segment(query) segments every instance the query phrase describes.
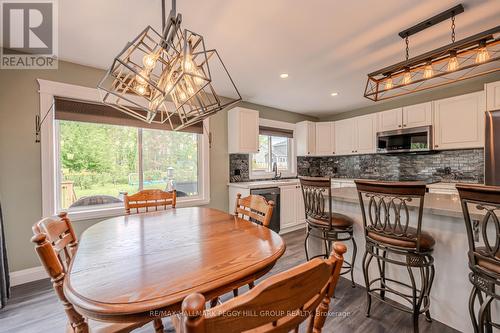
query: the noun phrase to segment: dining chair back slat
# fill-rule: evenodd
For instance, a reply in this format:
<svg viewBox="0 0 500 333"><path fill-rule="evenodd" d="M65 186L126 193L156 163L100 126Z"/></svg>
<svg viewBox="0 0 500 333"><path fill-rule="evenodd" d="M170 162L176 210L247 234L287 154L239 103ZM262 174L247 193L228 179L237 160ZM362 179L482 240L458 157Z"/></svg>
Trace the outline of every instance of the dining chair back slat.
<svg viewBox="0 0 500 333"><path fill-rule="evenodd" d="M274 207L275 203L272 201L267 201L263 196L257 195L250 195L246 197L242 198L239 192L236 199L235 215L241 218L256 222L265 226L269 227L271 220Z"/></svg>
<svg viewBox="0 0 500 333"><path fill-rule="evenodd" d="M176 201L177 195L176 191L168 192L157 189L147 189L131 195L125 192L124 199L125 209L127 214L136 213L149 212L151 207L156 211L158 211L160 207L165 210L170 206L175 209L176 205Z"/></svg>

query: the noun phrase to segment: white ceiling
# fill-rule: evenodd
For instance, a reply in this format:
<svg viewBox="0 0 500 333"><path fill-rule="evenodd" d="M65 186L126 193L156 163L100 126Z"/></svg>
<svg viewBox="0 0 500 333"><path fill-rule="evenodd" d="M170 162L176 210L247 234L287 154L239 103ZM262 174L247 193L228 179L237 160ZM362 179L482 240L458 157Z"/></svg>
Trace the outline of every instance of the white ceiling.
<svg viewBox="0 0 500 333"><path fill-rule="evenodd" d="M203 35L208 48L217 49L246 101L317 116L347 111L375 103L362 97L367 73L401 60L404 56L404 42L397 36L398 32L461 2L466 10L456 18L457 40L493 27L500 24L500 0L424 0L386 0L382 1L366 0L341 1L323 0L209 0L178 0L177 8L183 15L183 26ZM59 54L61 59L101 68L107 68L115 55L147 25L159 29L161 25L160 0L59 0ZM450 22L443 22L410 38L410 56L417 55L450 42ZM287 72L290 78L283 80L278 75ZM337 97L330 96L330 92L339 92Z"/></svg>

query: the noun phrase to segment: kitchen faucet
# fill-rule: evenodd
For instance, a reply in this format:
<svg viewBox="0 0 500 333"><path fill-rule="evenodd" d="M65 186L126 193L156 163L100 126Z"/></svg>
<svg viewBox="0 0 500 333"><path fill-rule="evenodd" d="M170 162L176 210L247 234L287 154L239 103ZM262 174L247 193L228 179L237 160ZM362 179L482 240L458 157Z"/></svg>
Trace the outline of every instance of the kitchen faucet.
<svg viewBox="0 0 500 333"><path fill-rule="evenodd" d="M281 178L281 171L278 176L278 169L277 164L275 161L272 166L272 170L274 173L274 175L273 180L277 180Z"/></svg>

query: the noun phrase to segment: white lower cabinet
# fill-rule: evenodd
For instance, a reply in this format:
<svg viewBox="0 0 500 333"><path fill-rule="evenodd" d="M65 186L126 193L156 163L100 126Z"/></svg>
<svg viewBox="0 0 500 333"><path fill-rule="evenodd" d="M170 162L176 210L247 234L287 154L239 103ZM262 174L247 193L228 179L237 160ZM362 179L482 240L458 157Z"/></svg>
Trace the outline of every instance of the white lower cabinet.
<svg viewBox="0 0 500 333"><path fill-rule="evenodd" d="M304 203L301 190L300 185L289 185L280 187L280 197L281 195L280 204L280 232L286 232L293 229L297 229L304 225L305 221Z"/></svg>

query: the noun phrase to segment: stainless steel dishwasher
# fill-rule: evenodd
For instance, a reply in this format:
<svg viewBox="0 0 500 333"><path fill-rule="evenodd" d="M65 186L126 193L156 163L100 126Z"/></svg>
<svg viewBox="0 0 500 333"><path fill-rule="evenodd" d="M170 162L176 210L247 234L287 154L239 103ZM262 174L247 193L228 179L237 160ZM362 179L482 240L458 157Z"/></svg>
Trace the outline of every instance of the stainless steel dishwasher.
<svg viewBox="0 0 500 333"><path fill-rule="evenodd" d="M260 195L267 199L266 200L270 201L272 200L275 204L273 211L272 217L270 223L269 228L279 234L280 228L280 189L277 187L273 187L271 188L251 189L250 194Z"/></svg>

